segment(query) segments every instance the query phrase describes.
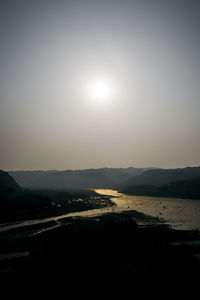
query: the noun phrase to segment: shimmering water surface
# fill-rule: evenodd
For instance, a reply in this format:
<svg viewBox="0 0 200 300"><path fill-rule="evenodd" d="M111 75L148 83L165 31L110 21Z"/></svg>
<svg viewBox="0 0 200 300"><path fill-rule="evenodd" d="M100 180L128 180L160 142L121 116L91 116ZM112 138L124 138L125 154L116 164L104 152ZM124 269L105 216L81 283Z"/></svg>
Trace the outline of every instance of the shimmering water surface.
<svg viewBox="0 0 200 300"><path fill-rule="evenodd" d="M113 210L115 211L134 210L150 215L150 216L162 218L168 224L172 226L172 228L185 230L186 229L200 229L200 200L183 199L175 198L147 197L149 196L137 196L121 194L116 191L111 190L99 189L94 190L103 195L107 195L116 196L111 199L116 205Z"/></svg>
<svg viewBox="0 0 200 300"><path fill-rule="evenodd" d="M23 221L18 223L14 222L5 224L1 224L0 228L0 232L4 232L8 230L14 229L37 224L41 224L46 223L50 221L56 221L58 225L54 225L57 226L61 225L62 218L81 216L90 217L96 216L112 212L118 212L133 210L149 215L153 217L157 217L161 219L175 229L184 230L191 230L196 229L200 230L200 200L169 198L138 196L129 195L121 194L114 190L102 189L95 189L96 192L102 195L114 196L110 198L116 205L112 207L108 207L104 208L91 210L80 212L69 213L64 215L47 218L40 219L36 220L31 220Z"/></svg>

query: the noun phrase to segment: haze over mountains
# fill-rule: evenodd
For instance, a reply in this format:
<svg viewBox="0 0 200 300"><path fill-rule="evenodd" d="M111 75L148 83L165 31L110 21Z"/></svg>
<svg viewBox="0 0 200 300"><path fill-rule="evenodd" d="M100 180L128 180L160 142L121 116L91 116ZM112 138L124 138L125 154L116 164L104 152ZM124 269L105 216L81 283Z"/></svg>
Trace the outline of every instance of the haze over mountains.
<svg viewBox="0 0 200 300"><path fill-rule="evenodd" d="M112 188L117 189L127 194L146 195L179 197L200 199L200 167L190 167L175 169L161 169L135 168L132 167L128 168L120 168L122 169L109 168L78 170L54 171L13 171L9 173L21 187L35 189L49 189L47 190L55 189L55 190L91 188Z"/></svg>
<svg viewBox="0 0 200 300"><path fill-rule="evenodd" d="M51 203L48 198L40 193L34 192L24 189L17 184L16 182L7 172L0 170L0 220L1 220L6 216L5 211L14 211L36 209L42 208L46 207L49 208L51 207ZM12 215L11 213L9 217Z"/></svg>
<svg viewBox="0 0 200 300"><path fill-rule="evenodd" d="M74 196L73 190L77 191L85 189L98 188L102 188L115 189L123 193L144 196L174 197L179 198L200 199L200 167L190 167L179 169L158 169L136 168L131 167L129 168L107 168L79 170L53 171L12 171L8 173L0 170L0 206L3 211L17 209L27 209L31 210L35 209L48 208L52 207L52 203L58 201ZM70 189L73 193L71 195Z"/></svg>
<svg viewBox="0 0 200 300"><path fill-rule="evenodd" d="M15 179L17 183L23 187L35 189L56 189L91 188L110 188L115 186L123 184L133 177L141 174L149 169L146 168L135 168L132 167L128 168L106 168L96 169L76 170L54 171L13 171L8 173Z"/></svg>
<svg viewBox="0 0 200 300"><path fill-rule="evenodd" d="M187 168L167 169L158 169L148 170L144 172L143 173L133 177L129 180L126 183L127 186L132 185L149 185L158 186L166 184L168 184L171 182L179 180L185 180L193 178L200 176L200 167L185 167Z"/></svg>

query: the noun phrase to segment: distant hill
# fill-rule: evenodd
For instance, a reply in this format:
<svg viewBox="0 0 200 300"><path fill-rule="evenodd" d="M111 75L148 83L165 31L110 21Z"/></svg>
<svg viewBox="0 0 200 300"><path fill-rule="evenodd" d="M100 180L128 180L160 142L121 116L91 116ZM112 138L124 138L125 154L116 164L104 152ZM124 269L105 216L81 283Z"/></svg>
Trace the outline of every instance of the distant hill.
<svg viewBox="0 0 200 300"><path fill-rule="evenodd" d="M34 193L28 190L25 190L18 185L15 181L7 172L0 170L0 213L4 214L4 211L8 210L10 211L14 210L35 209L41 208L45 206L47 207L51 207L51 202L48 198L48 197L41 195L38 193ZM0 220L3 216L0 214Z"/></svg>
<svg viewBox="0 0 200 300"><path fill-rule="evenodd" d="M192 199L196 199L200 200L200 176L191 179L174 181L165 185L156 186L150 185L131 185L118 189L122 192L126 194L140 195L147 196L151 196L170 197L181 198Z"/></svg>
<svg viewBox="0 0 200 300"><path fill-rule="evenodd" d="M76 170L54 171L12 171L8 173L23 187L34 189L72 189L76 188L80 189L85 188L111 188L117 185L122 184L132 177L141 174L148 169L146 168L135 168L132 167L128 168L106 168L96 169Z"/></svg>
<svg viewBox="0 0 200 300"><path fill-rule="evenodd" d="M133 177L129 179L124 183L124 187L129 187L139 185L151 185L156 186L165 185L170 183L174 181L191 179L200 176L200 167L185 167L187 168L169 169L158 169L148 170L139 175Z"/></svg>
<svg viewBox="0 0 200 300"><path fill-rule="evenodd" d="M4 193L8 193L15 192L20 190L20 187L15 181L7 172L0 170L0 194Z"/></svg>
<svg viewBox="0 0 200 300"><path fill-rule="evenodd" d="M186 180L174 181L167 185L161 186L157 188L157 192L163 195L164 194L167 196L179 197L183 198L194 199L199 199L200 201L200 176L198 177Z"/></svg>

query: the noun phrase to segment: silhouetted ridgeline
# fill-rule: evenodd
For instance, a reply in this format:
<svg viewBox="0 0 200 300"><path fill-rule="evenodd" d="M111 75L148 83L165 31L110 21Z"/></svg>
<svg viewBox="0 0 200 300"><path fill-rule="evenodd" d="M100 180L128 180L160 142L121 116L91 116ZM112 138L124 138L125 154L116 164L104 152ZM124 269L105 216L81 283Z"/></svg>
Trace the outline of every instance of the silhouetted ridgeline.
<svg viewBox="0 0 200 300"><path fill-rule="evenodd" d="M24 189L20 187L10 175L3 171L0 171L0 222L5 222L22 220L42 218L60 215L68 213L100 208L103 207L112 206L113 204L107 196L100 196L95 191L87 189L65 190L66 191L60 190L55 191L49 190L36 190Z"/></svg>
<svg viewBox="0 0 200 300"><path fill-rule="evenodd" d="M186 167L188 168L170 169L150 169L128 168L121 169L107 168L82 170L50 171L15 171L9 172L20 186L31 189L56 190L83 189L92 188L112 188L117 189L127 194L146 195L154 196L173 197L200 199L200 186L199 182L200 174L200 167ZM9 177L13 185L19 188L17 184Z"/></svg>
<svg viewBox="0 0 200 300"><path fill-rule="evenodd" d="M9 173L19 185L26 188L37 189L71 189L94 188L114 188L122 190L134 188L134 191L141 190L149 193L155 187L159 187L177 181L192 179L200 176L200 167L191 167L175 169L160 169L134 168L107 168L97 169L77 170L55 171L13 171ZM136 186L140 186L144 186L136 188Z"/></svg>
<svg viewBox="0 0 200 300"><path fill-rule="evenodd" d="M73 170L59 171L13 171L8 173L16 180L16 182L23 187L34 189L60 189L83 188L111 188L117 185L122 184L134 176L142 173L148 169L144 168L121 168L117 169L111 168L103 168L101 169Z"/></svg>
<svg viewBox="0 0 200 300"><path fill-rule="evenodd" d="M43 195L26 190L22 189L8 173L4 171L0 170L0 207L1 211L28 209L35 208L33 209L41 208L45 206L49 207L50 205L51 207L51 202L44 196ZM0 216L1 218L1 213Z"/></svg>
<svg viewBox="0 0 200 300"><path fill-rule="evenodd" d="M8 173L1 170L0 171L0 194L5 193L10 193L15 192L20 190L20 187L15 181Z"/></svg>
<svg viewBox="0 0 200 300"><path fill-rule="evenodd" d="M158 169L148 170L139 175L134 176L124 184L127 186L132 185L149 185L158 186L167 184L174 181L191 179L200 176L200 167L185 167L187 168L169 169Z"/></svg>
<svg viewBox="0 0 200 300"><path fill-rule="evenodd" d="M190 168L189 167L182 169L160 170L153 170L144 172L142 175L136 176L130 180L123 186L119 187L119 190L127 194L141 195L154 196L183 198L200 199L200 167Z"/></svg>

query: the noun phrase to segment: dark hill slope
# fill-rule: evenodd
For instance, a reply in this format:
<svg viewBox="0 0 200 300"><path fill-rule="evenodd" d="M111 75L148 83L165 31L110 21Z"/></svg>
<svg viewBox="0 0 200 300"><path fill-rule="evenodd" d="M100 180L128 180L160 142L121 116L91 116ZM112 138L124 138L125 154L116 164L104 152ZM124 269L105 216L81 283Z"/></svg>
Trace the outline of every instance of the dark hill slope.
<svg viewBox="0 0 200 300"><path fill-rule="evenodd" d="M170 196L177 197L192 199L200 199L200 176L198 177L186 180L183 180L172 182L170 184L158 187L157 190L157 192L161 194L161 195L164 194L167 196L172 197Z"/></svg>
<svg viewBox="0 0 200 300"><path fill-rule="evenodd" d="M148 196L172 197L178 198L195 199L199 199L200 201L200 176L198 177L186 180L175 181L170 183L166 185L162 185L157 187L152 185L134 185L123 188L120 191L127 194L139 195Z"/></svg>
<svg viewBox="0 0 200 300"><path fill-rule="evenodd" d="M165 185L170 183L174 181L191 179L200 176L200 167L186 167L188 168L170 169L160 169L148 170L143 173L140 175L134 176L130 179L124 184L124 187L129 187L137 185L151 185L156 186Z"/></svg>
<svg viewBox="0 0 200 300"><path fill-rule="evenodd" d="M118 184L122 184L133 176L141 174L148 169L129 167L131 168L104 168L96 169L76 170L54 171L13 171L8 173L23 187L34 189L72 189L76 188L80 189L85 188L111 188Z"/></svg>
<svg viewBox="0 0 200 300"><path fill-rule="evenodd" d="M44 207L44 206L49 207L51 206L51 202L47 197L42 195L38 193L34 193L28 190L25 190L18 185L15 181L7 172L0 170L0 220L2 220L5 213L5 211L14 211L32 209L36 209Z"/></svg>
<svg viewBox="0 0 200 300"><path fill-rule="evenodd" d="M20 187L15 181L7 172L0 170L0 193L8 193L18 191L20 190Z"/></svg>

